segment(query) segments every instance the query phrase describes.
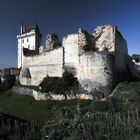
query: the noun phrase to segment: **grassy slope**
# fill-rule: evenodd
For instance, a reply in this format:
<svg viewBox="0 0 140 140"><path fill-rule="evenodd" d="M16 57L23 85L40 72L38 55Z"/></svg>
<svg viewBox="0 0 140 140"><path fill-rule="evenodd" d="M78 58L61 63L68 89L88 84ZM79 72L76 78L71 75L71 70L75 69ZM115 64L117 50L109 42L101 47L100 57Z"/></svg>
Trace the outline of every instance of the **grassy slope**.
<svg viewBox="0 0 140 140"><path fill-rule="evenodd" d="M7 91L4 93L0 92L0 112L12 115L21 118L29 120L34 120L38 121L43 120L53 119L57 117L57 113L64 108L72 110L76 110L77 106L78 100L63 101L53 101L49 100L45 101L37 101L32 98L32 97L25 95L19 95L11 92L11 91ZM110 111L114 110L118 111L125 110L129 109L140 108L140 82L122 82L117 85L114 91L111 96L106 101L102 101L80 100L79 102L80 108L82 112L89 111Z"/></svg>
<svg viewBox="0 0 140 140"><path fill-rule="evenodd" d="M0 95L0 112L8 114L21 118L29 120L37 120L35 121L41 120L45 120L52 119L55 117L54 113L55 113L64 107L69 108L73 110L75 110L77 106L77 100L65 101L53 101L49 100L45 101L37 101L32 98L32 97L25 95L20 95L13 93L12 93L9 91L8 91L4 93L1 92ZM87 106L93 101L80 101L80 107Z"/></svg>
<svg viewBox="0 0 140 140"><path fill-rule="evenodd" d="M110 96L112 98L113 98L119 102L121 102L123 107L127 109L129 108L130 109L139 108L140 110L140 81L134 82L129 82L125 81L120 83L119 83L114 90Z"/></svg>

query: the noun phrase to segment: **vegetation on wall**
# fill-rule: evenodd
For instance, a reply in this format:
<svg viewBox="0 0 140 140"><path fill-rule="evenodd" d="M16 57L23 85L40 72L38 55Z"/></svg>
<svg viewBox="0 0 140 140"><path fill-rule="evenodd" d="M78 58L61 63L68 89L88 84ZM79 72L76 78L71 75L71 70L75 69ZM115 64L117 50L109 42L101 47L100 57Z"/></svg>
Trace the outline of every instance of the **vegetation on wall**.
<svg viewBox="0 0 140 140"><path fill-rule="evenodd" d="M77 79L76 76L75 78L73 74L66 71L64 72L62 77L50 77L48 76L44 78L42 82L41 82L39 86L41 87L41 91L44 92L48 93L50 92L56 94L61 94L65 96L65 99L67 99L67 95L71 94L72 92L72 94L77 93L79 88L79 84Z"/></svg>

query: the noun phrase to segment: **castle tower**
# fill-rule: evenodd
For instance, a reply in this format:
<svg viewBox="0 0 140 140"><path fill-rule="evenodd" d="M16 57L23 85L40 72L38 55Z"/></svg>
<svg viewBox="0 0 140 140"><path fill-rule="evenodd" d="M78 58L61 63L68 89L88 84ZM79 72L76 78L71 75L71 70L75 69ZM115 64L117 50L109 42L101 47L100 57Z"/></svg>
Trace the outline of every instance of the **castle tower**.
<svg viewBox="0 0 140 140"><path fill-rule="evenodd" d="M39 52L39 48L41 44L42 33L41 35L37 22L35 26L35 27L30 28L26 28L26 26L25 25L21 25L20 29L20 33L21 34L17 35L18 47L18 68L22 67L23 56L23 52L24 50L22 49L26 48L26 50L32 51L36 54L40 53Z"/></svg>

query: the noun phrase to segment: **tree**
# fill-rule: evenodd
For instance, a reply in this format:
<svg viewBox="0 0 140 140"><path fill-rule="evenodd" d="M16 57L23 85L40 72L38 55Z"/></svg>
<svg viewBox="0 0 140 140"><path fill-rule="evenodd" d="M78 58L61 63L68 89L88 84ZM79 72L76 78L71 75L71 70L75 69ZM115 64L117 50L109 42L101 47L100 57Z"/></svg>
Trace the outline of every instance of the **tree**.
<svg viewBox="0 0 140 140"><path fill-rule="evenodd" d="M73 74L66 71L65 71L62 76L63 77L48 77L50 76L45 77L41 83L40 82L41 91L46 92L46 93L51 92L55 94L61 94L65 96L65 100L67 99L67 95L71 94L70 90L71 91L74 90L79 89L79 83L76 77L75 78Z"/></svg>

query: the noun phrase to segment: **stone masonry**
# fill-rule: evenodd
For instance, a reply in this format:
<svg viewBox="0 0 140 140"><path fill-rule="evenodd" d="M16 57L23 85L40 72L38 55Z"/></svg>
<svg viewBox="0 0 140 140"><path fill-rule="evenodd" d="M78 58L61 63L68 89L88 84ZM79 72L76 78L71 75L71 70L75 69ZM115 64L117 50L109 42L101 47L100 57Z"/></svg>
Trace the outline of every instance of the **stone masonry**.
<svg viewBox="0 0 140 140"><path fill-rule="evenodd" d="M98 92L105 96L109 94L115 84L119 81L126 79L127 75L127 58L128 54L126 41L115 26L109 25L105 25L103 26L99 26L94 30L92 34L90 34L85 30L80 28L77 33L68 35L64 37L62 43L61 43L56 35L52 34L47 36L46 44L41 54L31 55L32 56L27 56L23 53L23 49L21 47L22 57L22 63L20 77L20 83L24 85L38 85L47 75L61 77L65 69L73 73L77 77L82 88L90 93Z"/></svg>

